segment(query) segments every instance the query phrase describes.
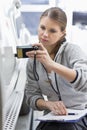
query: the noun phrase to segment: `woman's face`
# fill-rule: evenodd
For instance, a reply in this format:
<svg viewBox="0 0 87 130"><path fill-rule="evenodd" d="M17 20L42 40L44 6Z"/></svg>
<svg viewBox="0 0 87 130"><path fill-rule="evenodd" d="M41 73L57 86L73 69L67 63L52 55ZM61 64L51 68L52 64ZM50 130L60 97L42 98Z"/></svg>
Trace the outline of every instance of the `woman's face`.
<svg viewBox="0 0 87 130"><path fill-rule="evenodd" d="M58 23L46 16L44 17L42 17L42 19L40 21L38 29L38 34L39 40L45 47L50 46L55 46L56 45L56 41L57 43L63 35L64 35L65 31L62 32L59 25L58 24Z"/></svg>

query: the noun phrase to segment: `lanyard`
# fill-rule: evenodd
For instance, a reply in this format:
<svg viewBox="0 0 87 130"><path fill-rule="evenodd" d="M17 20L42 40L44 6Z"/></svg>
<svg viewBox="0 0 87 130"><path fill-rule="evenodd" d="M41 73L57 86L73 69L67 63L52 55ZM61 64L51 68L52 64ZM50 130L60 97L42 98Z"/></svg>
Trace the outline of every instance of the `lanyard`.
<svg viewBox="0 0 87 130"><path fill-rule="evenodd" d="M55 84L56 84L57 92L54 87L53 85L52 82L49 82L50 83L50 85L52 88L57 93L59 100L61 101L61 95L59 90L59 87L58 87L57 76L55 72ZM47 71L46 72L48 80L51 81L51 80L48 74ZM46 70L46 69L45 69Z"/></svg>
<svg viewBox="0 0 87 130"><path fill-rule="evenodd" d="M39 80L39 76L36 69L36 53L34 56L33 68L33 72L35 80L38 81Z"/></svg>
<svg viewBox="0 0 87 130"><path fill-rule="evenodd" d="M61 101L61 95L59 89L57 80L57 76L55 72L55 82L57 90L57 92L55 89L52 83L47 71L43 65L44 70L45 69L47 76L47 77L50 82L49 81L51 88L52 86L52 88L57 94L60 101ZM34 55L34 59L33 68L33 72L35 80L38 81L39 80L39 76L36 69L36 55Z"/></svg>

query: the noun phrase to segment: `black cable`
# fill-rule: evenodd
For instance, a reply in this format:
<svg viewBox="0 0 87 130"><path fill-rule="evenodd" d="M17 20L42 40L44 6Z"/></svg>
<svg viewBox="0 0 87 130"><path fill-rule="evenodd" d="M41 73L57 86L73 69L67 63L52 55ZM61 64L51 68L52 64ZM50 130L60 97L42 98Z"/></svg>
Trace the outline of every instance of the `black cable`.
<svg viewBox="0 0 87 130"><path fill-rule="evenodd" d="M61 102L61 99L62 101L61 96L58 85L56 73L55 74L55 79L57 90L57 91L59 95L59 99Z"/></svg>
<svg viewBox="0 0 87 130"><path fill-rule="evenodd" d="M36 69L36 54L34 54L34 58L33 67L33 72L35 80L38 81L39 80L39 76Z"/></svg>
<svg viewBox="0 0 87 130"><path fill-rule="evenodd" d="M53 83L52 85L51 81L50 82L50 84L52 88L57 94L60 101L61 101L61 96L58 85L57 81L56 72L55 74L55 81L57 90L57 92L53 86ZM52 79L50 79L47 72L46 70L48 80L50 80Z"/></svg>
<svg viewBox="0 0 87 130"><path fill-rule="evenodd" d="M58 93L54 88L52 82L51 84L51 79L50 79L48 74L46 70L47 69L45 69L47 76L48 79L51 86L54 91L58 94Z"/></svg>
<svg viewBox="0 0 87 130"><path fill-rule="evenodd" d="M43 66L46 72L47 76L47 77L52 88L56 93L57 94L60 101L62 100L61 97L61 96L58 85L57 81L56 72L55 75L55 80L57 91L55 89L53 86L53 85L50 78L49 77L48 73L45 67Z"/></svg>
<svg viewBox="0 0 87 130"><path fill-rule="evenodd" d="M57 81L56 72L55 75L55 81L57 90L57 92L53 86L52 82L51 84L51 79L50 79L47 71L44 66L43 66L46 72L47 76L47 77L52 88L57 94L60 101L62 100L61 97L61 96L58 85ZM33 72L35 80L38 81L39 80L39 76L36 69L36 54L34 54L34 58L33 67Z"/></svg>

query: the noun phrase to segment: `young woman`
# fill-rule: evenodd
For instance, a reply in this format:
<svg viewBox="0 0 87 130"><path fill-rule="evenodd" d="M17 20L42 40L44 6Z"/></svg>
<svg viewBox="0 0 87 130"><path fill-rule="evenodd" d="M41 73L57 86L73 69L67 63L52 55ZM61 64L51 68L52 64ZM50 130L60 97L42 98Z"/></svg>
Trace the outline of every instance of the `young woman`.
<svg viewBox="0 0 87 130"><path fill-rule="evenodd" d="M34 46L38 46L39 49L37 50L27 52L26 54L29 58L27 65L27 80L26 84L25 93L27 97L27 104L28 104L35 110L44 110L45 114L51 111L56 114L62 115L66 115L67 113L67 108L78 109L83 109L87 108L87 58L80 48L79 46L67 42L65 36L66 36L66 32L67 18L65 12L61 9L57 7L54 7L47 9L41 16L38 29L38 35L39 43L34 44ZM76 123L59 123L55 122L47 123L40 122L39 127L38 125L37 130L54 130L52 129L59 130L87 130L87 116L83 116L85 117L83 118ZM43 95L47 95L47 99L46 101Z"/></svg>

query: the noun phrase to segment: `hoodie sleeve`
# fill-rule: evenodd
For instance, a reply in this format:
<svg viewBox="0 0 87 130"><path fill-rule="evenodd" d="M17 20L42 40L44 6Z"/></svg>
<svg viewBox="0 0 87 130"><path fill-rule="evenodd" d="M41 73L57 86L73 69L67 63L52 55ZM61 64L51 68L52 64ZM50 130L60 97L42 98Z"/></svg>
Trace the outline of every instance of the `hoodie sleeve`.
<svg viewBox="0 0 87 130"><path fill-rule="evenodd" d="M67 56L65 57L68 57L68 61L69 67L75 70L76 70L77 74L77 75L74 81L71 82L71 85L78 91L86 91L87 93L87 57L78 45L72 44L70 44L67 48L66 50L67 54L66 52Z"/></svg>

